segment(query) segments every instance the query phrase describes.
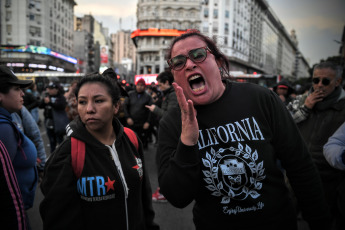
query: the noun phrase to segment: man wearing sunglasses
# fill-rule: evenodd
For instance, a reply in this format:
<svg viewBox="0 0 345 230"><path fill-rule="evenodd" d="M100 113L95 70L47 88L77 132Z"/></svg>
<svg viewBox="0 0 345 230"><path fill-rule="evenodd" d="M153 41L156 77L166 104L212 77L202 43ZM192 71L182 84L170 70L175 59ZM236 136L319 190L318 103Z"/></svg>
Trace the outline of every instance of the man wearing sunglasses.
<svg viewBox="0 0 345 230"><path fill-rule="evenodd" d="M323 147L329 138L345 121L345 92L341 87L342 73L341 68L329 62L323 62L314 68L312 80L312 86L307 94L298 96L295 100L287 106L293 117L303 137L306 142L313 159L320 173L327 200L336 223L336 229L345 229L345 216L341 216L339 208L341 206L340 201L345 199L345 192L340 193L339 190L340 185L345 183L345 178L344 173L331 167L326 160L323 154Z"/></svg>

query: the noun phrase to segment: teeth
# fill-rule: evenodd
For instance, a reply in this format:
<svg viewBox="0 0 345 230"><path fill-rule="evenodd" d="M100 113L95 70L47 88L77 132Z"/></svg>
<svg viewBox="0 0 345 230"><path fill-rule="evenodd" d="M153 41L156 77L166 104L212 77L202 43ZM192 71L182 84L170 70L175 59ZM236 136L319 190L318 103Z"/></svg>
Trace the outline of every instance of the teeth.
<svg viewBox="0 0 345 230"><path fill-rule="evenodd" d="M196 88L192 90L195 92L197 92L202 90L206 87L204 85L199 88Z"/></svg>
<svg viewBox="0 0 345 230"><path fill-rule="evenodd" d="M198 75L195 75L193 76L190 78L189 77L189 81L196 79L202 76Z"/></svg>

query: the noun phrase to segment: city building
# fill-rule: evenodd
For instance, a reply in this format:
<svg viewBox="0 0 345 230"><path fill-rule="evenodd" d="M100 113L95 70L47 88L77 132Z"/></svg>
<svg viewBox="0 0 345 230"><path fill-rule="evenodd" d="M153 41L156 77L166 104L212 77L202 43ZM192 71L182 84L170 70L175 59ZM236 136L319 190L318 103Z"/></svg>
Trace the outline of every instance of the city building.
<svg viewBox="0 0 345 230"><path fill-rule="evenodd" d="M28 0L23 2L22 0L5 0L0 2L1 19L0 20L0 65L7 65L13 67L14 72L19 72L50 71L75 72L77 60L73 56L73 41L73 21L74 7L76 4L74 0Z"/></svg>
<svg viewBox="0 0 345 230"><path fill-rule="evenodd" d="M255 73L275 75L280 75L291 80L309 77L309 64L298 49L298 43L296 34L289 35L284 27L268 4L266 0L196 0L192 1L182 0L139 0L137 8L137 30L132 33L132 38L137 48L137 64L136 73L143 74L158 73L167 68L164 58L165 52L171 40L188 29L197 29L202 33L214 39L220 47L222 52L228 57L231 63L230 71L239 71L250 74ZM175 30L179 32L165 36L160 32L165 30Z"/></svg>
<svg viewBox="0 0 345 230"><path fill-rule="evenodd" d="M136 73L141 74L157 74L168 68L165 58L165 54L168 47L173 38L183 33L188 29L199 28L201 22L200 18L201 2L198 0L181 0L175 1L169 0L165 1L145 0L139 0L137 7L137 29L132 33L131 37L137 49L136 68Z"/></svg>
<svg viewBox="0 0 345 230"><path fill-rule="evenodd" d="M126 70L129 71L133 71L136 63L136 48L131 39L131 31L129 30L121 30L114 34L111 34L111 39L113 43L113 48L114 52L113 59L115 63L121 64L125 64L126 66Z"/></svg>

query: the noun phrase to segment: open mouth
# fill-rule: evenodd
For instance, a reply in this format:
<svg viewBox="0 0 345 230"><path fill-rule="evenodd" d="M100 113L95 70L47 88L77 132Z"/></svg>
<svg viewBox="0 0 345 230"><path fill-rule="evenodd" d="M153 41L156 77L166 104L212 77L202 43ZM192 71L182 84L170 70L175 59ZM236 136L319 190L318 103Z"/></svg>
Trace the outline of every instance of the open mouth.
<svg viewBox="0 0 345 230"><path fill-rule="evenodd" d="M188 79L189 83L189 84L191 88L194 92L198 92L204 89L205 87L205 82L202 76L200 75L194 75Z"/></svg>

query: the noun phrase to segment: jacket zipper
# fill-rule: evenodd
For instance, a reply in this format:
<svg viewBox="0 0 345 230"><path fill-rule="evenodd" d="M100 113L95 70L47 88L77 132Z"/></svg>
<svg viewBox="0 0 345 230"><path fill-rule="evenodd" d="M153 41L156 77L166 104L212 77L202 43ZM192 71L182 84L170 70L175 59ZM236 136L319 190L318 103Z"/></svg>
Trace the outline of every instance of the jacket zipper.
<svg viewBox="0 0 345 230"><path fill-rule="evenodd" d="M115 148L115 141L112 146L112 147L106 145L108 148L111 154L114 161L115 167L120 177L122 185L124 191L125 199L124 198L125 205L126 223L126 229L129 230L128 215L128 209L127 204L128 192L129 190L125 181L124 175L123 172L118 156L117 152Z"/></svg>

